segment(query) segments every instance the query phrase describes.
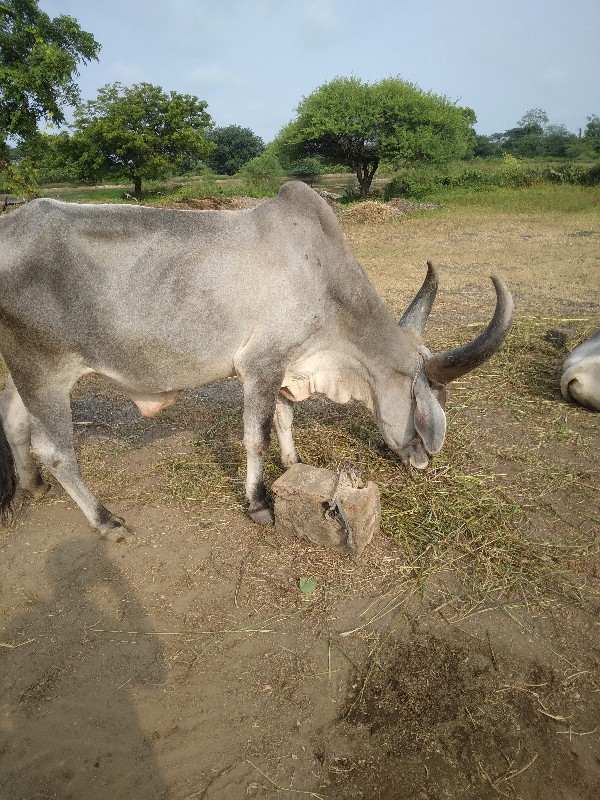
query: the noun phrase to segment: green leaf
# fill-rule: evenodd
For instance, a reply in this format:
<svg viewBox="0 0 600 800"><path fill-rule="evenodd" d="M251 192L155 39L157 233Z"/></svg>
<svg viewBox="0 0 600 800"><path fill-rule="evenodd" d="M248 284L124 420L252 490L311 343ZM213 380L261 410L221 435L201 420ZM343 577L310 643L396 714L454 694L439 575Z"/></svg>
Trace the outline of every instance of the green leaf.
<svg viewBox="0 0 600 800"><path fill-rule="evenodd" d="M316 588L318 584L316 579L304 576L299 578L299 587L301 592L307 595L312 594Z"/></svg>

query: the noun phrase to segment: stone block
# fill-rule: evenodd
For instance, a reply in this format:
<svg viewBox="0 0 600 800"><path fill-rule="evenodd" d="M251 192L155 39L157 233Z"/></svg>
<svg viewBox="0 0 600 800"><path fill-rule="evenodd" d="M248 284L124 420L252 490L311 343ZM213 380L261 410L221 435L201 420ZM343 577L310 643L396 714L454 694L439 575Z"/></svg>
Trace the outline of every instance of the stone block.
<svg viewBox="0 0 600 800"><path fill-rule="evenodd" d="M273 483L275 525L278 530L315 543L359 556L380 527L381 515L379 487L373 482L364 483L355 468L345 466L337 472L302 464L295 464Z"/></svg>

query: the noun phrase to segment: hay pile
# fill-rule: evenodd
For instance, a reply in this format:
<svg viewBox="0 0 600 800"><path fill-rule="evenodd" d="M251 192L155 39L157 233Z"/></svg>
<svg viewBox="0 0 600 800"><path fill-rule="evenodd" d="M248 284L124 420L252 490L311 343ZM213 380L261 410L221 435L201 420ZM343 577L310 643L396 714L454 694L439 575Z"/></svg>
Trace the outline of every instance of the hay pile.
<svg viewBox="0 0 600 800"><path fill-rule="evenodd" d="M393 199L385 203L369 200L356 204L349 208L341 211L341 216L345 219L358 223L371 223L384 222L402 216L406 216L420 210L431 210L439 208L439 206L431 203L416 203L401 199Z"/></svg>

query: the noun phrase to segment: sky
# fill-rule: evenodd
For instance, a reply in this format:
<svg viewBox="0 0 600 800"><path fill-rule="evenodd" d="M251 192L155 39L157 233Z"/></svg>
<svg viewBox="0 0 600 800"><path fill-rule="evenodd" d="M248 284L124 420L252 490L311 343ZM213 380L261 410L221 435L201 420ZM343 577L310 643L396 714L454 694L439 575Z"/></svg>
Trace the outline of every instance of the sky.
<svg viewBox="0 0 600 800"><path fill-rule="evenodd" d="M335 77L355 77L369 83L395 76L475 111L477 133L489 134L511 129L530 108L545 110L552 124L562 124L575 133L586 125L586 117L600 113L600 0L501 0L300 0L39 0L39 7L52 17L64 14L74 17L101 45L99 61L81 65L78 81L83 101L95 98L99 87L118 81L127 86L146 81L169 91L192 94L208 103L207 110L218 127L233 125L249 128L267 143L291 120L301 99Z"/></svg>

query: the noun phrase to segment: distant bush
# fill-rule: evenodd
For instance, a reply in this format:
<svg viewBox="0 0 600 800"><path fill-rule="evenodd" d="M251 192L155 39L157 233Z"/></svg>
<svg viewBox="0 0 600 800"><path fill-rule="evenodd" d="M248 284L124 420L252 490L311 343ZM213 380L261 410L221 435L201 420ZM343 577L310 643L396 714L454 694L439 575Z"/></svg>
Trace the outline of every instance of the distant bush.
<svg viewBox="0 0 600 800"><path fill-rule="evenodd" d="M262 154L248 161L236 175L242 180L241 191L252 196L268 196L277 193L286 175L277 157L268 150Z"/></svg>
<svg viewBox="0 0 600 800"><path fill-rule="evenodd" d="M443 180L448 177L444 173L428 168L413 168L408 169L392 178L384 190L384 199L388 199L398 197L408 197L419 200L435 192L439 187L443 185Z"/></svg>
<svg viewBox="0 0 600 800"><path fill-rule="evenodd" d="M571 162L542 164L523 161L506 153L500 161L483 163L479 166L467 166L459 165L445 169L419 168L408 169L394 176L383 191L385 199L397 197L408 197L419 200L424 199L444 189L462 189L474 191L489 191L499 188L519 189L546 183L592 186L600 184L600 165L589 167L583 164Z"/></svg>
<svg viewBox="0 0 600 800"><path fill-rule="evenodd" d="M178 188L171 193L166 193L168 199L176 202L197 199L204 199L210 197L224 197L233 195L233 186L217 182L216 176L211 173L206 173L198 180Z"/></svg>
<svg viewBox="0 0 600 800"><path fill-rule="evenodd" d="M582 185L589 186L593 186L600 185L600 162L599 162L593 166L585 171L582 176L580 181Z"/></svg>
<svg viewBox="0 0 600 800"><path fill-rule="evenodd" d="M291 162L287 171L290 176L296 178L312 183L317 176L323 173L324 168L320 160L315 157L307 156L306 158Z"/></svg>

